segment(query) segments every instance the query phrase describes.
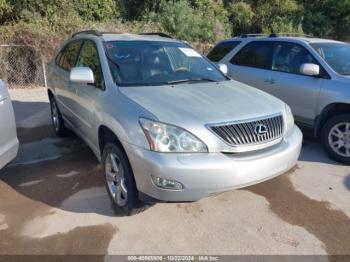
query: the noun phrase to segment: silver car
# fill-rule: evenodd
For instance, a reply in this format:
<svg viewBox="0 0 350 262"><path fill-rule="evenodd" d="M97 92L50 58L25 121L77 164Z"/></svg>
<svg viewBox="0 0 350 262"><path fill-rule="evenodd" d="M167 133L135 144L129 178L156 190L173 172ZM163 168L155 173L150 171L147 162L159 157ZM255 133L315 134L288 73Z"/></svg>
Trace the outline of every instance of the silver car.
<svg viewBox="0 0 350 262"><path fill-rule="evenodd" d="M145 202L168 201L195 201L213 194L258 183L284 173L296 164L302 144L302 134L295 124L289 106L272 96L241 83L228 79L220 70L185 43L160 34L122 34L87 31L75 34L63 44L56 57L48 66L49 97L52 113L52 122L58 135L64 135L67 127L77 133L90 147L102 164L107 189L116 211L128 215L142 210Z"/></svg>
<svg viewBox="0 0 350 262"><path fill-rule="evenodd" d="M297 123L308 128L312 128L316 137L320 137L326 150L332 158L343 163L350 164L350 45L346 43L337 41L307 37L283 36L273 34L269 36L247 35L222 41L215 46L208 55L209 59L215 62L226 64L229 70L229 77L267 92L283 100L291 107Z"/></svg>
<svg viewBox="0 0 350 262"><path fill-rule="evenodd" d="M11 100L8 91L4 82L0 80L0 122L1 120L0 129L0 169L2 168L12 160L16 157L18 150L19 143L17 138L15 118Z"/></svg>

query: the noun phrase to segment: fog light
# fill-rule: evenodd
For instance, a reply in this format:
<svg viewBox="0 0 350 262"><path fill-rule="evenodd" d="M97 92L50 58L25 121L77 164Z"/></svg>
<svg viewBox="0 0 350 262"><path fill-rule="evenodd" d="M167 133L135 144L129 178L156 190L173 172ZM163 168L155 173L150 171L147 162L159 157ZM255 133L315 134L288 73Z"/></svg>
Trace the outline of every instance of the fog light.
<svg viewBox="0 0 350 262"><path fill-rule="evenodd" d="M183 190L184 188L184 186L179 182L174 180L162 178L151 175L152 180L154 184L158 187L165 189L174 190Z"/></svg>

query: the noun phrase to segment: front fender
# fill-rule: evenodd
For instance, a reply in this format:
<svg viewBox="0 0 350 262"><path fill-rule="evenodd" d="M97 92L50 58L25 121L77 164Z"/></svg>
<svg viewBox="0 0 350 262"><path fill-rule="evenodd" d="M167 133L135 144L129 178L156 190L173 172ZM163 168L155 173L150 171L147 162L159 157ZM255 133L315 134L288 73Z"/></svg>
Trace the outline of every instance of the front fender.
<svg viewBox="0 0 350 262"><path fill-rule="evenodd" d="M98 124L96 131L96 137L98 137L98 133L99 127L104 126L110 129L118 138L122 144L127 143L146 149L149 149L149 145L146 138L144 133L139 123L139 118L144 117L152 119L157 119L154 115L121 93L119 91L116 97L112 96L108 99L104 100L104 104L97 114Z"/></svg>

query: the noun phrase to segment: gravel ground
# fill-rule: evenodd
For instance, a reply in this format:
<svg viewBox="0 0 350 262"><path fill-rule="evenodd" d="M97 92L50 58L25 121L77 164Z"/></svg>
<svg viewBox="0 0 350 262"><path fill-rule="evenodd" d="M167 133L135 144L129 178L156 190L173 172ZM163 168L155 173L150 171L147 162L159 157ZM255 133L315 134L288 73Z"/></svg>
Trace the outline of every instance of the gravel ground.
<svg viewBox="0 0 350 262"><path fill-rule="evenodd" d="M269 181L247 188L228 192L193 203L156 204L142 213L132 217L120 217L113 212L101 177L101 168L93 154L83 142L73 135L64 139L56 138L50 125L48 103L45 89L11 90L18 128L18 136L21 144L18 156L10 165L0 171L0 254L166 254L236 254L272 255L276 254L291 255L350 255L350 168L329 160L317 142L310 139L305 140L297 167L286 174ZM339 257L323 256L317 258L327 261L339 261Z"/></svg>

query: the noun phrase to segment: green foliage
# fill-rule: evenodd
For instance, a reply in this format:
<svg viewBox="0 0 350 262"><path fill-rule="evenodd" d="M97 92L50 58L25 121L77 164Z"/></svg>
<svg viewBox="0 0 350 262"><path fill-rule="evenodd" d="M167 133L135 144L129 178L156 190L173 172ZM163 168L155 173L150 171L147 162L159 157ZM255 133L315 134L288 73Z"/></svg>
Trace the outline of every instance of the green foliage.
<svg viewBox="0 0 350 262"><path fill-rule="evenodd" d="M278 32L296 32L299 25L301 21L300 12L300 8L295 0L267 0L263 1L259 1L259 5L256 6L256 18L255 23L260 25L262 31L267 33Z"/></svg>
<svg viewBox="0 0 350 262"><path fill-rule="evenodd" d="M174 1L170 0L166 1L165 0L160 3L158 12L149 13L149 18L153 21L158 22L163 30L182 39L193 41L199 40L206 41L214 41L218 39L227 36L229 26L225 10L221 1L214 1L206 0L202 1L196 0L191 3L185 0Z"/></svg>
<svg viewBox="0 0 350 262"><path fill-rule="evenodd" d="M142 19L145 15L146 17L148 16L150 12L158 12L162 0L119 0L122 13L125 19L130 20L137 20Z"/></svg>
<svg viewBox="0 0 350 262"><path fill-rule="evenodd" d="M10 3L6 0L0 0L0 14L2 18L7 12L9 12L11 9L11 7Z"/></svg>
<svg viewBox="0 0 350 262"><path fill-rule="evenodd" d="M250 28L255 14L254 13L251 6L247 3L243 1L238 1L240 2L233 2L228 5L229 18L233 26L233 34L236 35L244 33L249 33Z"/></svg>
<svg viewBox="0 0 350 262"><path fill-rule="evenodd" d="M284 32L284 33L291 32L296 32L300 31L299 26L301 22L301 8L295 0L268 0L252 1L254 0L236 1L235 0L227 2L227 8L230 20L233 25L233 34L252 33L261 33Z"/></svg>
<svg viewBox="0 0 350 262"><path fill-rule="evenodd" d="M211 43L231 35L238 35L243 33L302 32L318 36L350 41L350 0L19 0L0 0L0 33L5 31L7 35L1 37L6 39L11 35L16 36L13 27L22 32L31 32L27 35L35 34L62 35L78 30L92 28L99 29L106 28L110 30L135 32L140 31L165 31L179 38L194 42L204 42Z"/></svg>
<svg viewBox="0 0 350 262"><path fill-rule="evenodd" d="M303 28L305 32L318 36L323 37L328 37L348 41L350 40L350 0L318 0L314 1L306 0L304 1L299 1L303 4L304 10Z"/></svg>
<svg viewBox="0 0 350 262"><path fill-rule="evenodd" d="M17 20L29 23L33 22L34 23L42 19L52 23L53 27L59 27L62 25L69 24L69 19L73 22L78 22L78 20L93 21L106 21L118 17L118 6L114 0L40 0L23 0L19 1L13 0L9 0L12 8L12 17L15 17ZM68 21L61 21L66 20Z"/></svg>
<svg viewBox="0 0 350 262"><path fill-rule="evenodd" d="M115 0L73 0L72 2L75 7L75 9L79 16L86 20L93 21L106 21L115 18L119 16L119 11Z"/></svg>

